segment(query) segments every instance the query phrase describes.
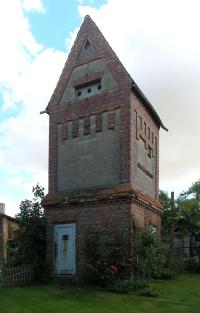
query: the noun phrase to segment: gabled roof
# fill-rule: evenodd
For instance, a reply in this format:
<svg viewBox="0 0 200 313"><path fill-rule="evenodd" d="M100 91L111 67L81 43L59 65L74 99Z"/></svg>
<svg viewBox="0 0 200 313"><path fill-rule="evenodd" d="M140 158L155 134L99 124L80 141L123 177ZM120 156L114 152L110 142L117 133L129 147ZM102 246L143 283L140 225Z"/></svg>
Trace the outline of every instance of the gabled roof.
<svg viewBox="0 0 200 313"><path fill-rule="evenodd" d="M82 56L84 57L84 53L83 49L84 45L91 45L90 38L98 45L98 41L99 39L104 42L105 46L105 52L109 52L109 53L117 62L120 66L124 75L130 83L130 88L139 99L152 117L158 126L160 126L167 131L167 129L162 122L159 116L155 110L152 105L139 88L129 74L115 53L110 46L97 26L94 22L89 15L86 15L78 33L73 46L70 52L59 80L51 98L45 111L40 112L43 113L49 113L49 106L56 104L58 104L63 93L68 79L73 66L75 66ZM101 53L99 53L100 45L96 50L95 45L90 47L90 51L91 57L95 50L97 56L101 57Z"/></svg>

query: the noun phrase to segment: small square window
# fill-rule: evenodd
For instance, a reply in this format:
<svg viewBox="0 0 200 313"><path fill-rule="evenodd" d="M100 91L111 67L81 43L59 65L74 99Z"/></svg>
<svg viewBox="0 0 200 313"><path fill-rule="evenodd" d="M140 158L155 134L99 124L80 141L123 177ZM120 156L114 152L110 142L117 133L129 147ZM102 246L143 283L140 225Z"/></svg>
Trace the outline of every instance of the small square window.
<svg viewBox="0 0 200 313"><path fill-rule="evenodd" d="M62 240L65 241L69 239L69 236L66 234L65 233L62 237Z"/></svg>

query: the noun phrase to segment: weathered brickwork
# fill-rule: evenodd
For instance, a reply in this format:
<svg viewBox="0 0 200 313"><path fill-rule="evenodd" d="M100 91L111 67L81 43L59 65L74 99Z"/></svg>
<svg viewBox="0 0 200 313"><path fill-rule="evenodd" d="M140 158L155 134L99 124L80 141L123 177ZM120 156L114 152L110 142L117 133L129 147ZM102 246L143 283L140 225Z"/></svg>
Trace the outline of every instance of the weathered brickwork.
<svg viewBox="0 0 200 313"><path fill-rule="evenodd" d="M94 231L100 233L101 241L107 243L122 234L123 241L127 248L127 257L134 255L132 244L133 225L137 224L141 226L147 223L154 225L160 232L160 219L162 212L162 208L158 200L159 180L159 127L165 128L156 112L129 75L99 30L90 17L86 16L78 34L51 99L46 110L50 117L49 132L49 191L43 202L48 223L47 240L47 250L49 270L54 276L55 270L55 242L54 233L55 225L74 223L76 227L76 274L79 278L87 273L86 264L85 243ZM105 243L104 253L109 253L107 245ZM89 197L85 194L90 192Z"/></svg>
<svg viewBox="0 0 200 313"><path fill-rule="evenodd" d="M130 247L131 245L131 233L132 221L130 217L131 210L130 209L130 204L125 201L112 201L104 200L96 203L74 204L58 205L56 209L56 215L54 207L46 209L46 213L48 224L47 236L48 246L48 255L50 271L54 268L54 262L55 258L53 241L54 243L54 225L60 223L76 223L77 228L76 239L76 259L77 273L78 277L84 276L88 269L87 267L88 261L86 255L86 245L87 239L90 239L92 235L96 234L101 237L101 242L105 243L103 254L109 253L109 251L105 251L105 248L108 249L107 243L111 242L111 244L120 233L127 244L127 259L130 255L131 251Z"/></svg>

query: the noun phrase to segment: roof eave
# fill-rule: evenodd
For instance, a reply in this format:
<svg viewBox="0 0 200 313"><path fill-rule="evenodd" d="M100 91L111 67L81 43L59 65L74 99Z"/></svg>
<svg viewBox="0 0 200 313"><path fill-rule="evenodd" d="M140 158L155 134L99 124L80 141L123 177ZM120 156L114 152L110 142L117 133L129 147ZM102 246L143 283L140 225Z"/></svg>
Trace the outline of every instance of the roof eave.
<svg viewBox="0 0 200 313"><path fill-rule="evenodd" d="M149 112L150 112L157 124L161 127L166 131L168 131L169 130L165 127L156 111L155 110L152 105L146 97L142 92L135 82L132 79L132 89L134 92L136 94L146 107Z"/></svg>

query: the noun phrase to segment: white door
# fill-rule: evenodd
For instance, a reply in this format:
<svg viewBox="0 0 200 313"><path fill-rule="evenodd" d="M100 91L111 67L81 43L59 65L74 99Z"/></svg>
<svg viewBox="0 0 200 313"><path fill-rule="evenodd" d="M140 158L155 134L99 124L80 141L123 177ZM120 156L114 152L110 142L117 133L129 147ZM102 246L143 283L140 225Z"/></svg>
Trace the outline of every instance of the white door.
<svg viewBox="0 0 200 313"><path fill-rule="evenodd" d="M75 253L75 246L76 228L76 224L72 223L68 224L59 224L55 225L55 274L59 275L68 274L75 274L76 270Z"/></svg>

